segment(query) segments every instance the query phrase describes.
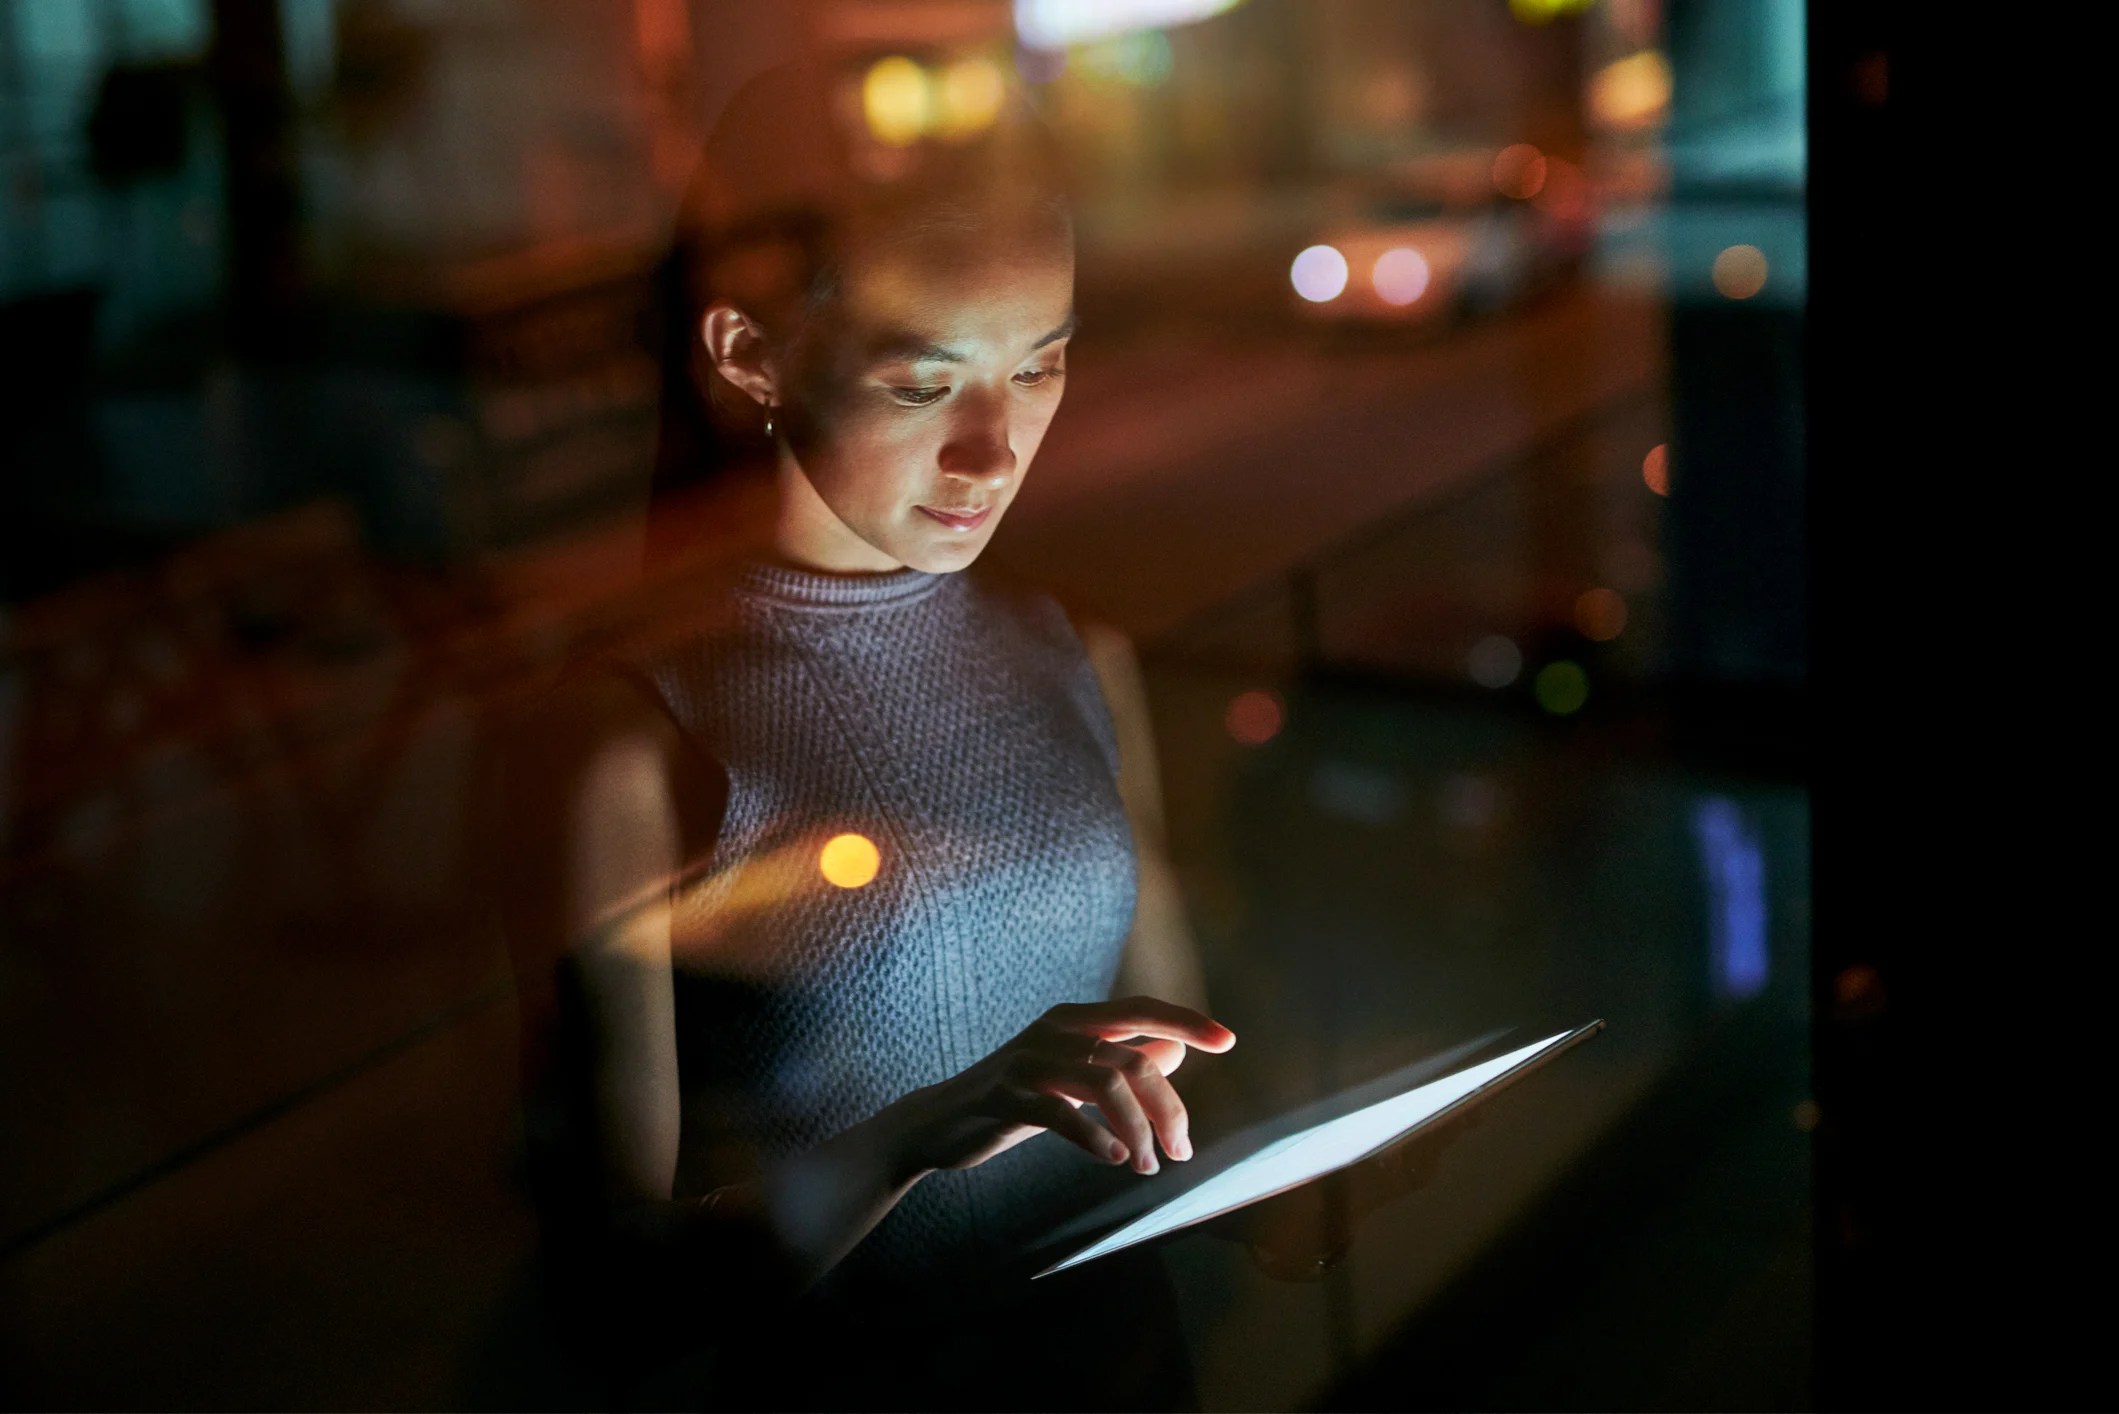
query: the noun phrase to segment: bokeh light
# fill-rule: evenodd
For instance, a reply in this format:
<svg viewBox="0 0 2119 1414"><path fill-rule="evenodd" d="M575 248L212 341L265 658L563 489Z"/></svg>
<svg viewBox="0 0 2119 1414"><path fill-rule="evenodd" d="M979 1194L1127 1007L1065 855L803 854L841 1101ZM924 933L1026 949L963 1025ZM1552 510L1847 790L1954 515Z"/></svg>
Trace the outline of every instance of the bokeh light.
<svg viewBox="0 0 2119 1414"><path fill-rule="evenodd" d="M1660 496L1668 496L1670 491L1668 444L1658 444L1647 453L1642 464L1642 474L1644 482L1651 491Z"/></svg>
<svg viewBox="0 0 2119 1414"><path fill-rule="evenodd" d="M1377 259L1373 267L1371 277L1374 290L1385 302L1397 306L1407 306L1418 300L1428 287L1431 275L1429 263L1418 251L1408 247L1398 247L1388 251Z"/></svg>
<svg viewBox="0 0 2119 1414"><path fill-rule="evenodd" d="M1528 24L1541 25L1559 17L1580 12L1589 9L1594 0L1510 0L1510 10L1520 20Z"/></svg>
<svg viewBox="0 0 2119 1414"><path fill-rule="evenodd" d="M1712 276L1716 289L1727 298L1741 300L1755 296L1764 288L1768 277L1768 263L1762 252L1755 246L1740 244L1725 248L1713 261Z"/></svg>
<svg viewBox="0 0 2119 1414"><path fill-rule="evenodd" d="M1603 642L1617 638L1623 631L1627 622L1628 614L1624 599L1611 588L1597 587L1584 591L1574 603L1574 622L1584 636L1594 641Z"/></svg>
<svg viewBox="0 0 2119 1414"><path fill-rule="evenodd" d="M820 853L819 870L828 882L842 889L853 889L865 886L877 876L880 868L880 853L876 845L866 837L857 833L842 833L829 840Z"/></svg>
<svg viewBox="0 0 2119 1414"><path fill-rule="evenodd" d="M1339 296L1348 284L1349 268L1344 255L1332 245L1320 244L1304 249L1292 263L1290 277L1295 290L1303 299L1315 303L1327 302Z"/></svg>
<svg viewBox="0 0 2119 1414"><path fill-rule="evenodd" d="M1561 659L1546 665L1537 675L1534 681L1535 696L1540 706L1554 715L1569 715L1581 709L1587 702L1590 690L1587 672L1573 660Z"/></svg>
<svg viewBox="0 0 2119 1414"><path fill-rule="evenodd" d="M1094 43L1138 32L1199 22L1237 6L1242 0L1016 0L1012 8L1018 40L1028 47L1049 50Z"/></svg>
<svg viewBox="0 0 2119 1414"><path fill-rule="evenodd" d="M1837 975L1834 982L1835 1000L1843 1006L1863 1003L1882 996L1882 979L1878 969L1866 963L1857 963L1846 968Z"/></svg>
<svg viewBox="0 0 2119 1414"><path fill-rule="evenodd" d="M999 115L1005 98L1005 83L999 67L990 59L980 56L957 61L944 70L936 87L937 107L936 130L944 137L962 137L974 134L990 126Z"/></svg>
<svg viewBox="0 0 2119 1414"><path fill-rule="evenodd" d="M1225 715L1225 724L1230 736L1241 745L1258 746L1270 740L1279 733L1285 723L1285 711L1280 699L1272 693L1260 690L1251 690L1240 694L1230 702Z"/></svg>
<svg viewBox="0 0 2119 1414"><path fill-rule="evenodd" d="M1833 1019L1844 1022L1859 1022L1873 1020L1889 1009L1889 1001L1882 974L1875 966L1865 963L1856 963L1838 973L1833 982Z"/></svg>
<svg viewBox="0 0 2119 1414"><path fill-rule="evenodd" d="M1659 51L1645 50L1607 65L1592 77L1589 87L1589 107L1602 126L1615 131L1636 131L1650 127L1666 114L1672 94L1672 73L1668 60Z"/></svg>
<svg viewBox="0 0 2119 1414"><path fill-rule="evenodd" d="M1523 664L1522 654L1514 641L1502 635L1490 635L1479 640L1469 652L1467 664L1469 675L1477 683L1491 689L1500 689L1514 682L1520 674Z"/></svg>
<svg viewBox="0 0 2119 1414"><path fill-rule="evenodd" d="M914 141L926 130L933 117L933 95L927 71L911 59L894 55L879 60L868 70L862 85L862 114L871 134L880 142L893 146L904 146Z"/></svg>
<svg viewBox="0 0 2119 1414"><path fill-rule="evenodd" d="M1119 82L1134 88L1156 88L1168 80L1174 68L1174 53L1166 36L1160 30L1148 29L1120 35L1083 48L1075 55L1079 70L1086 75Z"/></svg>
<svg viewBox="0 0 2119 1414"><path fill-rule="evenodd" d="M1548 164L1545 155L1533 144L1519 143L1503 148L1496 156L1491 167L1491 177L1496 190L1504 195L1517 199L1529 199L1543 189L1547 178Z"/></svg>

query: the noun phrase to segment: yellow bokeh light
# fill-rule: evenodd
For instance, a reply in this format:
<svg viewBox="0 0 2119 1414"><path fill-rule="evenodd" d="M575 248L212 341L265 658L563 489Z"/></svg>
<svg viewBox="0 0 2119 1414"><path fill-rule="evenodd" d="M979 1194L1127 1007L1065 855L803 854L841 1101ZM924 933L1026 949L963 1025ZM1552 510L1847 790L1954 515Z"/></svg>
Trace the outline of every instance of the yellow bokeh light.
<svg viewBox="0 0 2119 1414"><path fill-rule="evenodd" d="M968 136L991 126L1000 113L1005 97L1005 83L1000 69L991 59L974 57L954 63L944 70L936 87L938 113L935 122L936 130L944 137Z"/></svg>
<svg viewBox="0 0 2119 1414"><path fill-rule="evenodd" d="M893 146L904 146L916 140L933 122L934 97L929 77L921 66L905 56L890 56L877 61L867 72L862 85L863 115L870 132L878 141Z"/></svg>
<svg viewBox="0 0 2119 1414"><path fill-rule="evenodd" d="M864 836L857 833L844 833L834 837L825 844L819 858L819 870L828 882L842 889L862 888L876 877L880 868L880 853L876 845Z"/></svg>
<svg viewBox="0 0 2119 1414"><path fill-rule="evenodd" d="M1510 9L1518 19L1530 24L1543 24L1564 16L1579 13L1589 8L1593 0L1510 0Z"/></svg>
<svg viewBox="0 0 2119 1414"><path fill-rule="evenodd" d="M1636 131L1653 125L1666 114L1672 94L1672 73L1668 61L1659 51L1645 50L1605 66L1592 79L1589 86L1589 109L1605 127L1619 131Z"/></svg>
<svg viewBox="0 0 2119 1414"><path fill-rule="evenodd" d="M1726 248L1714 259L1711 277L1717 290L1726 297L1737 300L1748 299L1758 294L1765 286L1768 276L1768 263L1762 252L1755 246L1740 244Z"/></svg>

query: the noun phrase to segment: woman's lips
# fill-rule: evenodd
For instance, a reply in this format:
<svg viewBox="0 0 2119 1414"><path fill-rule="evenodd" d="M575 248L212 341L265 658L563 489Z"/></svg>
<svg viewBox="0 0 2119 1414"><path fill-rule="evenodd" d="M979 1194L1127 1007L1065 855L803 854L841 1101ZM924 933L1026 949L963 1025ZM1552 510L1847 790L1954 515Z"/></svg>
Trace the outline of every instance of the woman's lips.
<svg viewBox="0 0 2119 1414"><path fill-rule="evenodd" d="M922 505L917 507L919 511L955 531L968 533L982 526L992 513L992 506L972 511L942 510Z"/></svg>

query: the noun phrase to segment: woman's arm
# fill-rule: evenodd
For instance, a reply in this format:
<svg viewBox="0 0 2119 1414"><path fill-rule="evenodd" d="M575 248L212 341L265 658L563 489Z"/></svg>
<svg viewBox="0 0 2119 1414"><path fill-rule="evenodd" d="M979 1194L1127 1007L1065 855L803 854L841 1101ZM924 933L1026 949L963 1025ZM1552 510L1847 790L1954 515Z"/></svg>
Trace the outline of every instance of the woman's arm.
<svg viewBox="0 0 2119 1414"><path fill-rule="evenodd" d="M1126 634L1107 626L1085 621L1077 626L1113 720L1120 752L1119 791L1132 828L1138 862L1138 902L1116 989L1118 995L1140 994L1162 998L1202 1012L1207 1011L1204 975L1167 848L1163 802L1154 734L1137 657Z"/></svg>
<svg viewBox="0 0 2119 1414"><path fill-rule="evenodd" d="M1165 1078L1190 1046L1225 1051L1235 1037L1202 1014L1144 998L1057 1007L998 1051L947 1081L915 1091L807 1153L692 1204L674 1200L681 1118L672 973L670 885L708 842L685 818L686 798L712 793L699 756L637 686L612 677L576 683L552 706L531 754L535 769L564 783L544 798L560 808L554 943L570 961L583 995L591 1136L608 1230L675 1251L713 1253L719 1233L726 1254L770 1252L775 1271L755 1274L780 1290L800 1290L840 1261L922 1176L936 1169L972 1167L1046 1128L1102 1158L1153 1173L1157 1141L1172 1158L1190 1158L1186 1109Z"/></svg>
<svg viewBox="0 0 2119 1414"><path fill-rule="evenodd" d="M703 1203L674 1199L682 1118L677 1063L670 890L687 860L712 844L697 818L687 822L682 801L716 794L705 764L664 713L634 683L612 675L578 678L549 703L536 737L534 769L562 777L546 799L558 807L556 949L569 960L581 994L591 1142L608 1230L690 1250L741 1230L754 1260L761 1235L783 1270L763 1276L799 1290L831 1267L882 1218L918 1175L904 1170L876 1125L859 1126L761 1179L719 1190Z"/></svg>
<svg viewBox="0 0 2119 1414"><path fill-rule="evenodd" d="M620 1202L665 1201L675 1185L680 1120L670 939L669 884L682 866L683 843L670 780L678 744L671 724L644 710L631 686L612 678L587 684L561 710L586 718L577 734L585 741L565 828L561 925L577 969L589 1031L596 1144L607 1199Z"/></svg>

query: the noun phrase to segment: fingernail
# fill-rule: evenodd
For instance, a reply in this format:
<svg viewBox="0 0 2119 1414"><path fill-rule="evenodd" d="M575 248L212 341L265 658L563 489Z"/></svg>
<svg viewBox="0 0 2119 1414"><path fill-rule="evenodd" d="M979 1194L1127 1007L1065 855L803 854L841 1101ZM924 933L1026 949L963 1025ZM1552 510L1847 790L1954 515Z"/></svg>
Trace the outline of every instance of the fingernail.
<svg viewBox="0 0 2119 1414"><path fill-rule="evenodd" d="M1142 1162L1138 1165L1140 1172L1146 1175L1151 1175L1159 1171L1159 1164L1154 1154L1151 1150L1143 1156Z"/></svg>
<svg viewBox="0 0 2119 1414"><path fill-rule="evenodd" d="M1121 1143L1114 1141L1106 1146L1107 1155L1112 1163L1123 1163L1129 1156L1129 1150Z"/></svg>

